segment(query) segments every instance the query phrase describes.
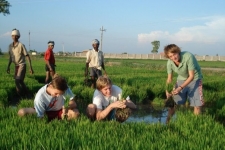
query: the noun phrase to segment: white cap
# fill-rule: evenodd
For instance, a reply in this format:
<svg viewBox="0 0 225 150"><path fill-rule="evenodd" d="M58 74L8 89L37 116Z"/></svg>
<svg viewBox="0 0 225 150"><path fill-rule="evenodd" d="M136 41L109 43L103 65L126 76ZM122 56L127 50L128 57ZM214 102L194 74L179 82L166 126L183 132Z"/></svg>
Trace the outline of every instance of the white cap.
<svg viewBox="0 0 225 150"><path fill-rule="evenodd" d="M92 42L92 44L99 44L100 42L96 39L95 38Z"/></svg>
<svg viewBox="0 0 225 150"><path fill-rule="evenodd" d="M14 28L11 34L12 35L16 35L20 37L20 33L19 30L15 29Z"/></svg>
<svg viewBox="0 0 225 150"><path fill-rule="evenodd" d="M50 41L49 40L48 45L53 45L53 47L55 43L53 42L55 41Z"/></svg>

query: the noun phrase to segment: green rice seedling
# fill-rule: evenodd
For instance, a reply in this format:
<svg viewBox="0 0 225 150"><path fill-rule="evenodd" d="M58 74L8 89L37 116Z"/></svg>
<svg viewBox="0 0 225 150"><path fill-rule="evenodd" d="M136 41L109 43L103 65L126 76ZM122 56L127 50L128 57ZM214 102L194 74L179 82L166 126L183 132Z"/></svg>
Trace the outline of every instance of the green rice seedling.
<svg viewBox="0 0 225 150"><path fill-rule="evenodd" d="M81 94L82 99L86 102L91 103L92 97L94 92L92 91L94 90L88 87L84 87L80 94Z"/></svg>
<svg viewBox="0 0 225 150"><path fill-rule="evenodd" d="M137 91L138 101L141 103L146 100L146 99L148 96L147 89L145 87L141 87L136 89Z"/></svg>
<svg viewBox="0 0 225 150"><path fill-rule="evenodd" d="M63 96L64 100L64 104L62 108L62 115L63 117L61 118L67 120L67 116L69 105L70 100L70 96Z"/></svg>
<svg viewBox="0 0 225 150"><path fill-rule="evenodd" d="M72 92L79 98L81 98L81 92L83 91L84 87L83 85L76 85L78 86L73 86L72 88Z"/></svg>
<svg viewBox="0 0 225 150"><path fill-rule="evenodd" d="M6 90L4 89L0 89L0 107L4 107L8 106L8 95Z"/></svg>
<svg viewBox="0 0 225 150"><path fill-rule="evenodd" d="M18 105L18 108L23 108L30 107L34 107L34 101L29 99L22 99Z"/></svg>
<svg viewBox="0 0 225 150"><path fill-rule="evenodd" d="M224 145L225 141L224 137L225 133L224 125L220 124L224 118L224 104L223 100L225 96L224 91L224 73L216 73L212 71L203 71L204 79L203 85L204 97L206 103L206 107L210 106L210 112L204 111L202 115L194 116L192 110L187 109L183 110L178 110L171 123L167 125L159 123L147 123L139 121L134 123L126 122L121 124L115 121L99 122L91 122L85 115L81 113L82 118L72 121L57 121L47 122L46 119L41 119L31 116L21 118L17 116L18 109L11 107L0 109L0 133L1 137L0 144L0 149L81 149L129 149L133 150L138 149L171 149L175 150L186 149L225 149ZM159 66L155 65L155 71L149 64L166 64L166 61L146 60L134 60L106 59L111 62L118 62L118 65L108 67L108 73L113 72L112 78L116 85L118 85L120 77L125 79L125 83L121 86L123 90L128 89L131 100L139 100L139 95L140 87L147 92L147 96L151 95L151 99L155 99L153 103L161 100L156 100L161 93L165 93L166 87L164 83L166 79L162 78L165 74L165 69L160 70ZM83 68L85 60L73 57L65 57L70 61L63 62L64 58L56 57L57 67L57 73L62 74L68 79L72 81L70 85L74 94L80 96L78 106L79 107L84 104L82 108L86 108L85 101L81 96L82 91L86 90L82 93L89 95L94 94L91 88L86 89L82 86L83 78L80 78L83 73ZM13 74L5 75L5 68L8 62L8 56L0 59L0 89L4 89L8 95L10 100L16 92L13 78ZM35 79L28 76L27 84L29 89L34 90L44 81L45 73L42 69L44 65L43 58L36 58L33 62L33 67L35 71ZM211 66L218 67L217 63L224 66L224 62L200 62L204 67ZM32 103L25 103L30 100L24 99L20 103L18 107L33 105ZM128 66L123 66L120 62L124 62ZM129 85L126 81L129 80ZM127 75L129 72L129 78Z"/></svg>
<svg viewBox="0 0 225 150"><path fill-rule="evenodd" d="M171 93L173 91L174 87L174 83L167 83L166 86L166 90L169 92L167 93Z"/></svg>
<svg viewBox="0 0 225 150"><path fill-rule="evenodd" d="M164 96L165 94L165 88L164 84L159 82L160 83L150 85L149 88L146 89L150 89L153 94L154 97L151 98L153 98L157 97L162 98L166 96Z"/></svg>
<svg viewBox="0 0 225 150"><path fill-rule="evenodd" d="M172 95L168 97L165 101L165 107L174 107L175 105L174 98L172 92L174 88L174 83L173 82L166 84L166 91L170 94Z"/></svg>
<svg viewBox="0 0 225 150"><path fill-rule="evenodd" d="M64 99L64 107L67 108L69 107L70 97L71 96L65 96L63 97Z"/></svg>
<svg viewBox="0 0 225 150"><path fill-rule="evenodd" d="M130 94L128 93L131 93L130 87L126 85L125 84L122 88L122 95L121 95L118 97L121 101L121 99L125 100Z"/></svg>

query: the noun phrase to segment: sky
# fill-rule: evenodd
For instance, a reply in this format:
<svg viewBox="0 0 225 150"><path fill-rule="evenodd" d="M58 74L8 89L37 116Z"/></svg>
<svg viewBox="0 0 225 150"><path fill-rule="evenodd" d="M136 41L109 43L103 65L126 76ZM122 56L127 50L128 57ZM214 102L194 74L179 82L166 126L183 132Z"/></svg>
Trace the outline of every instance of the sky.
<svg viewBox="0 0 225 150"><path fill-rule="evenodd" d="M163 52L164 47L169 44L175 44L179 46L182 51L188 51L196 55L208 55L217 56L215 55L225 56L225 0L132 0L44 0L7 0L11 5L10 9L10 14L5 16L0 12L0 47L3 52L8 52L8 45L12 42L11 35L11 31L15 28L19 30L21 35L20 40L26 47L28 51L30 49L39 52L46 52L48 40L53 40L55 44L54 52L62 51L67 52L82 52L83 50L92 49L91 43L93 39L98 39L101 43L100 48L105 53L122 54L120 53L137 54L150 54L153 48L152 41L160 41L160 46L158 52Z"/></svg>

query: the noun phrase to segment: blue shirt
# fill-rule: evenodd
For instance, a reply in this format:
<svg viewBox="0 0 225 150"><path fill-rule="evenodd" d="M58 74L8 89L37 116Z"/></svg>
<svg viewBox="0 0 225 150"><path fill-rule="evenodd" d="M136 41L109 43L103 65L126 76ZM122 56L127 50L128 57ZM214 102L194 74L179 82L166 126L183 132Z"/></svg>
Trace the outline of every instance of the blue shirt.
<svg viewBox="0 0 225 150"><path fill-rule="evenodd" d="M42 87L37 93L34 100L34 107L37 113L38 118L39 117L43 117L45 112L48 111L57 111L63 108L61 107L64 105L65 97L70 97L70 100L72 100L74 96L70 88L67 89L64 94L57 97L53 97L46 92L47 86L48 85L46 85Z"/></svg>

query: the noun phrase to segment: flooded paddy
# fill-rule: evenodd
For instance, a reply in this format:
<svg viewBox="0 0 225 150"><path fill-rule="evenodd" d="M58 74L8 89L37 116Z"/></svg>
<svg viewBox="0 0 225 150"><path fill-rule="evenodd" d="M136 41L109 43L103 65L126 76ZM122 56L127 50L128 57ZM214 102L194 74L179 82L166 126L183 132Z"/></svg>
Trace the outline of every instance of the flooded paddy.
<svg viewBox="0 0 225 150"><path fill-rule="evenodd" d="M158 106L144 105L138 105L138 106L137 110L132 110L132 114L131 115L125 122L137 122L154 123L159 123L166 124L166 120L168 112L168 109L162 106Z"/></svg>

